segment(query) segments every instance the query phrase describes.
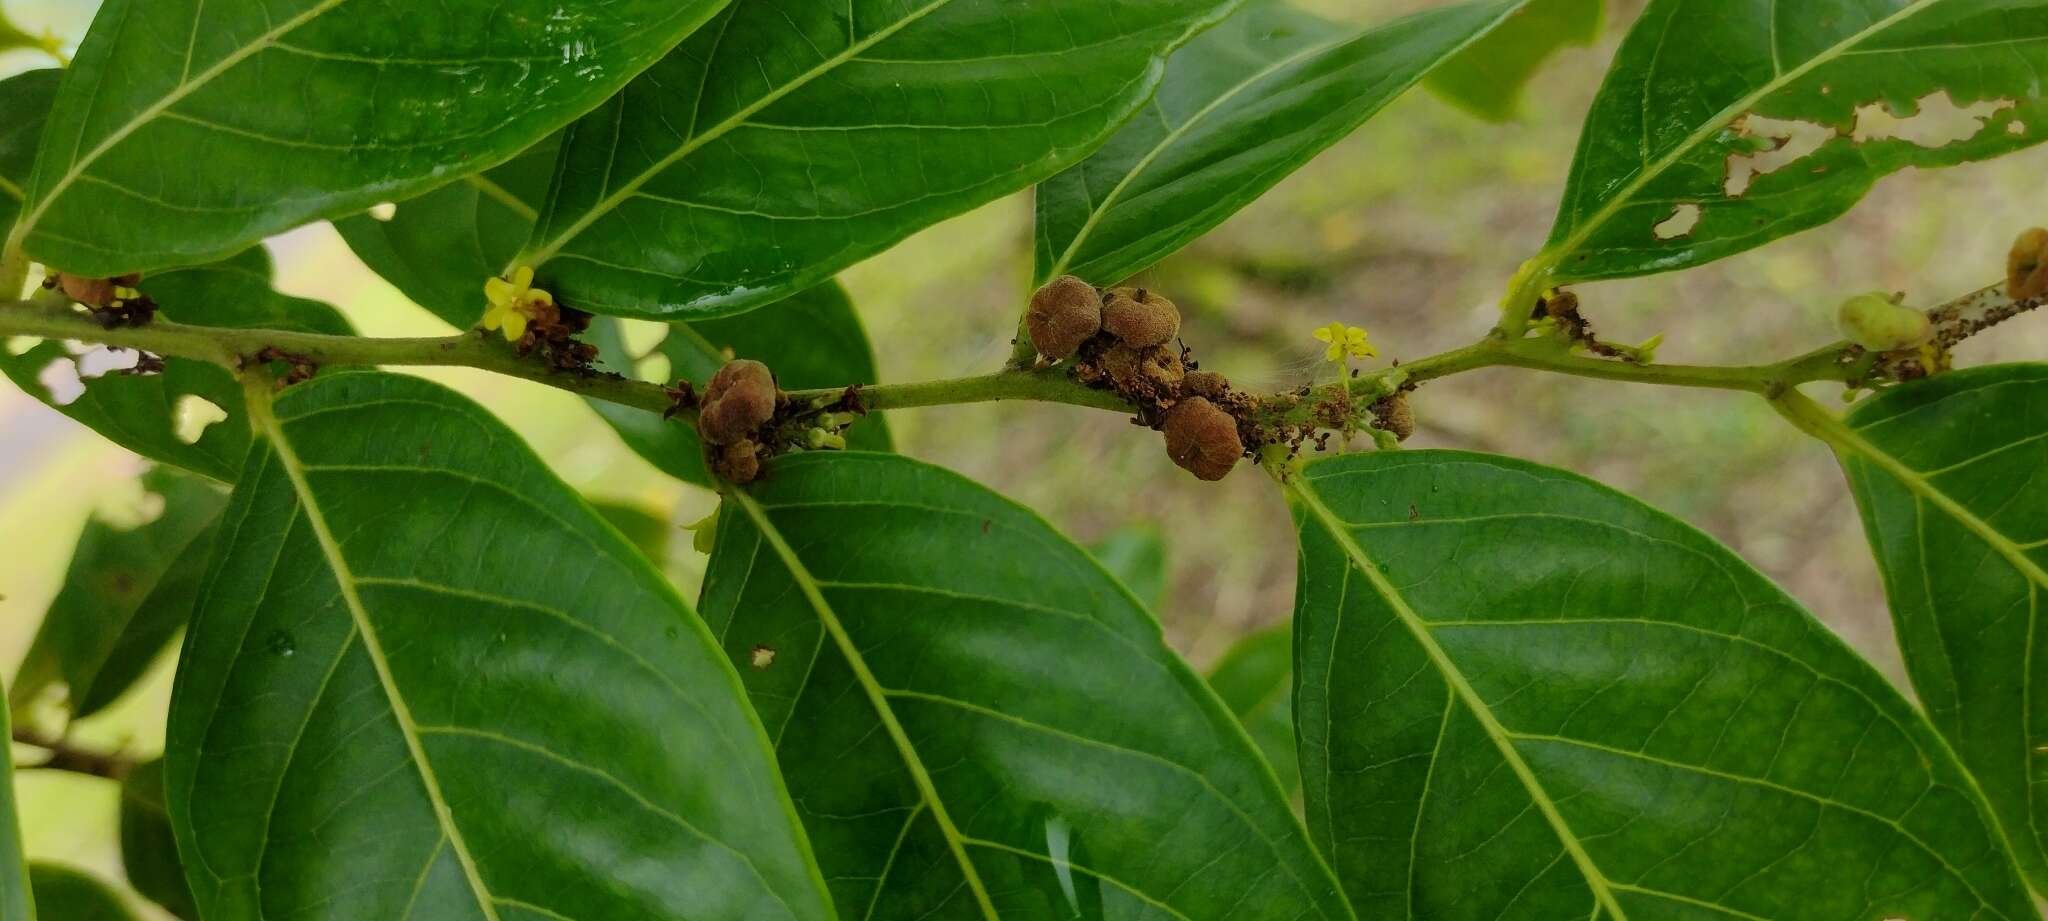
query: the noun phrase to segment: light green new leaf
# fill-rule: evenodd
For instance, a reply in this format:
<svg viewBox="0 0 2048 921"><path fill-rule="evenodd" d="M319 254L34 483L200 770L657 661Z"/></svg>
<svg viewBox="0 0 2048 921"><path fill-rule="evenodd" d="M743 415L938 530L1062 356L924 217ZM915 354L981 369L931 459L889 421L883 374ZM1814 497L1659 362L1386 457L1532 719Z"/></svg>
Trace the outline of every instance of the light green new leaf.
<svg viewBox="0 0 2048 921"><path fill-rule="evenodd" d="M869 340L846 290L835 280L740 316L668 324L669 332L653 351L667 360L669 380L687 380L700 390L725 362L728 349L733 357L760 360L771 368L782 390L825 388L874 383L878 377ZM713 485L702 458L701 442L692 426L641 410L592 399L589 403L635 452L672 477L701 486ZM630 377L634 374L635 356L628 355L616 320L597 318L590 339L600 347L603 364ZM845 436L850 448L890 452L894 445L882 415L870 414L857 420Z"/></svg>
<svg viewBox="0 0 2048 921"><path fill-rule="evenodd" d="M2033 145L2048 135L2048 100L2041 95L2040 75L2048 66L2048 4L2027 0L1834 0L1823 7L1772 0L1652 0L1626 39L1587 119L1560 212L1548 245L1531 268L1534 284L1644 275L1703 264L1833 220L1847 211L1882 177L1907 167L1932 168L1985 159Z"/></svg>
<svg viewBox="0 0 2048 921"><path fill-rule="evenodd" d="M31 204L12 237L40 261L80 274L104 276L219 260L273 233L316 219L346 215L385 201L403 199L506 160L602 102L723 7L721 0L629 0L565 5L557 0L446 0L435 4L354 0L110 0L102 6L65 79L28 195Z"/></svg>
<svg viewBox="0 0 2048 921"><path fill-rule="evenodd" d="M139 921L138 917L124 900L109 885L82 871L51 863L38 862L30 866L29 876L38 918L42 921Z"/></svg>
<svg viewBox="0 0 2048 921"><path fill-rule="evenodd" d="M122 780L119 813L119 836L123 868L131 887L183 921L201 921L179 857L164 795L162 760L153 760L137 766Z"/></svg>
<svg viewBox="0 0 2048 921"><path fill-rule="evenodd" d="M1309 822L1363 917L1742 919L1966 921L2039 918L1972 780L1923 717L1873 669L1760 574L1700 532L1601 485L1529 463L1456 452L1420 451L1345 457L1312 465L1290 483L1303 549L1296 619L1297 719Z"/></svg>
<svg viewBox="0 0 2048 921"><path fill-rule="evenodd" d="M713 638L662 577L492 416L456 394L422 380L371 372L327 374L269 401L267 386L250 390L259 437L225 515L209 585L184 647L168 732L164 777L170 812L201 914L210 921L418 918L536 921L828 919L830 910L759 723Z"/></svg>
<svg viewBox="0 0 2048 921"><path fill-rule="evenodd" d="M1082 159L1138 110L1158 86L1165 55L1235 6L1238 0L1027 0L859 0L835 5L736 0L728 10L605 105L570 128L558 178L524 261L541 266L544 285L580 308L608 314L691 319L739 313L813 287L915 231L1042 180Z"/></svg>
<svg viewBox="0 0 2048 921"><path fill-rule="evenodd" d="M1499 24L1529 0L1484 0L1431 10L1361 33L1269 0L1258 0L1186 46L1172 57L1157 96L1102 149L1073 168L1041 184L1037 192L1037 273L1040 280L1068 273L1106 284L1130 276L1183 246L1251 202L1324 149L1353 131L1439 64Z"/></svg>
<svg viewBox="0 0 2048 921"><path fill-rule="evenodd" d="M1500 26L1433 70L1424 85L1438 96L1482 118L1495 122L1509 120L1517 113L1525 85L1550 56L1566 46L1588 46L1599 38L1603 20L1603 0L1531 0Z"/></svg>
<svg viewBox="0 0 2048 921"><path fill-rule="evenodd" d="M1293 646L1291 626L1285 624L1249 634L1238 641L1213 668L1207 681L1242 724L1274 770L1284 788L1291 796L1301 789L1293 719Z"/></svg>
<svg viewBox="0 0 2048 921"><path fill-rule="evenodd" d="M47 69L26 72L0 81L0 239L6 236L24 205L28 178L32 172L36 150L46 120L63 74L61 70ZM12 299L17 292L0 291L0 298Z"/></svg>
<svg viewBox="0 0 2048 921"><path fill-rule="evenodd" d="M1976 368L1893 390L1858 407L1848 419L1850 441L1838 448L1879 562L1903 655L1915 689L1933 721L1975 775L2004 825L2012 848L2037 890L2048 891L2048 804L2040 797L2048 737L2048 655L2041 655L2048 636L2037 629L2048 579L2048 487L2037 476L2048 462L2048 364Z"/></svg>
<svg viewBox="0 0 2048 921"><path fill-rule="evenodd" d="M784 456L751 493L730 493L704 586L703 613L736 662L765 721L842 918L1010 921L1126 918L1251 921L1350 917L1331 878L1243 733L1203 683L1165 646L1159 625L1099 565L1029 512L954 474L898 456L857 453Z"/></svg>
<svg viewBox="0 0 2048 921"><path fill-rule="evenodd" d="M161 513L144 525L123 527L95 518L86 523L64 578L18 670L12 692L16 703L32 699L53 683L65 684L72 719L93 715L131 687L189 620L207 565L215 524L226 501L225 493L204 479L158 467L143 476L143 489L161 499Z"/></svg>
<svg viewBox="0 0 2048 921"><path fill-rule="evenodd" d="M35 910L30 894L27 862L23 848L16 798L12 757L0 759L0 921L35 921ZM0 734L12 739L11 719L8 706L0 706Z"/></svg>
<svg viewBox="0 0 2048 921"><path fill-rule="evenodd" d="M60 405L38 377L53 364L74 361L62 342L44 340L18 355L0 348L0 369L20 388L119 445L151 459L227 482L233 479L249 444L249 428L241 407L240 388L230 373L208 362L166 357L163 373L134 375L116 372L83 381L84 393L71 402ZM351 326L334 308L319 302L281 295L270 287L272 265L265 249L256 246L224 262L166 272L144 279L138 287L158 301L162 317L184 323L241 328L268 328L332 334L351 334ZM181 433L181 414L208 409L225 418L200 430L194 442Z"/></svg>

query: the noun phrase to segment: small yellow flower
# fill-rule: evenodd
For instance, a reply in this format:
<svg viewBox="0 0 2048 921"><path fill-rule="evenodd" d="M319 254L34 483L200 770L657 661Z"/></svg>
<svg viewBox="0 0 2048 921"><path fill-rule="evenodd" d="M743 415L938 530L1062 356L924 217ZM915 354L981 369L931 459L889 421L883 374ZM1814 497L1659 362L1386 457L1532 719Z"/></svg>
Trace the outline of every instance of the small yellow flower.
<svg viewBox="0 0 2048 921"><path fill-rule="evenodd" d="M484 290L488 304L482 320L483 327L488 330L501 330L507 341L517 342L525 333L529 320L538 315L540 308L554 305L554 299L548 291L531 287L535 271L529 266L520 266L512 272L510 278L493 278L485 281Z"/></svg>
<svg viewBox="0 0 2048 921"><path fill-rule="evenodd" d="M1333 362L1344 361L1347 357L1356 358L1378 357L1377 349L1370 343L1366 329L1339 323L1333 323L1314 331L1314 336L1318 340L1329 344L1325 360Z"/></svg>

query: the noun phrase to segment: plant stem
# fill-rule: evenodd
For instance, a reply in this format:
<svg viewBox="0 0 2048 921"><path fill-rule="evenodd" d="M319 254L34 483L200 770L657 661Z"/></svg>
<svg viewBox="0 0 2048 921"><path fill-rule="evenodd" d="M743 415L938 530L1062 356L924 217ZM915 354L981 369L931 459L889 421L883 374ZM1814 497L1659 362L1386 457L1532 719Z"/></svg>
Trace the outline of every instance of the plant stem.
<svg viewBox="0 0 2048 921"><path fill-rule="evenodd" d="M57 770L116 780L124 778L135 766L134 761L122 754L96 751L74 747L66 739L47 736L22 727L15 727L12 733L12 742L44 750L48 755L44 761L18 766L25 770Z"/></svg>

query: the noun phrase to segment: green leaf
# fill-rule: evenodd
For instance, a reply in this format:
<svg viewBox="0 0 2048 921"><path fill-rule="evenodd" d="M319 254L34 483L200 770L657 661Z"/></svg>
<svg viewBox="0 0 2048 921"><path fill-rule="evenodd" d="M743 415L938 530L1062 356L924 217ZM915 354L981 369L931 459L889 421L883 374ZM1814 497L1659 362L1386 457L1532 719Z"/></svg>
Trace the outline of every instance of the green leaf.
<svg viewBox="0 0 2048 921"><path fill-rule="evenodd" d="M199 921L199 915L179 857L164 795L162 760L153 760L137 766L122 780L119 813L119 835L123 865L129 883L141 894L184 921Z"/></svg>
<svg viewBox="0 0 2048 921"><path fill-rule="evenodd" d="M720 0L636 0L564 6L556 0L455 0L426 4L324 0L111 0L103 5L66 76L30 191L31 208L13 236L38 260L79 274L104 276L219 260L277 231L420 193L511 158L609 97L724 6Z"/></svg>
<svg viewBox="0 0 2048 921"><path fill-rule="evenodd" d="M1603 0L1531 0L1505 23L1432 71L1424 85L1440 97L1488 121L1506 121L1517 115L1524 87L1549 57L1566 46L1587 46L1599 39L1604 17Z"/></svg>
<svg viewBox="0 0 2048 921"><path fill-rule="evenodd" d="M1108 283L1138 272L1211 229L1370 118L1436 66L1502 22L1529 0L1485 0L1432 10L1360 33L1270 0L1258 0L1173 56L1157 97L1092 157L1041 185L1037 194L1037 269L1040 280L1068 273Z"/></svg>
<svg viewBox="0 0 2048 921"><path fill-rule="evenodd" d="M1283 789L1294 795L1301 789L1293 719L1293 647L1291 626L1284 624L1247 635L1238 641L1213 668L1208 680L1220 698L1242 724L1279 778Z"/></svg>
<svg viewBox="0 0 2048 921"><path fill-rule="evenodd" d="M770 733L842 918L1037 919L1173 917L1199 921L1350 917L1334 884L1248 740L1206 687L1165 645L1157 622L1095 562L1030 512L956 475L896 455L858 453L789 455L751 492L730 492L705 582L703 614L736 662Z"/></svg>
<svg viewBox="0 0 2048 921"><path fill-rule="evenodd" d="M1138 110L1158 86L1162 61L1173 49L1229 11L1238 0L1161 0L1116 4L1071 0L856 0L838 5L736 0L723 15L569 131L556 184L523 261L540 266L544 284L575 307L608 314L689 320L738 313L808 289L924 227L1031 185L1080 160Z"/></svg>
<svg viewBox="0 0 2048 921"><path fill-rule="evenodd" d="M2048 580L2048 487L2036 481L2048 450L2048 364L1975 368L1894 389L1859 406L1847 420L1854 441L1840 453L1880 566L1902 652L1916 692L1931 718L1978 780L2003 824L2012 849L2037 890L2048 891L2048 805L2039 802L2048 723L2048 700L2033 688L2048 687L2048 657L2040 654L2045 638L2035 630Z"/></svg>
<svg viewBox="0 0 2048 921"><path fill-rule="evenodd" d="M52 863L37 862L29 867L29 882L34 894L36 916L43 921L140 921L123 899L107 884L84 872Z"/></svg>
<svg viewBox="0 0 2048 921"><path fill-rule="evenodd" d="M0 81L0 238L4 238L15 222L26 199L26 188L42 131L63 74L62 70L47 69L25 72ZM13 290L0 293L9 300L18 294Z"/></svg>
<svg viewBox="0 0 2048 921"><path fill-rule="evenodd" d="M704 626L659 574L495 419L464 398L420 379L352 371L294 386L268 406L269 388L252 386L250 411L261 434L229 506L205 597L187 639L170 718L164 771L170 811L202 916L212 921L272 918L690 919L829 918L822 885L743 689Z"/></svg>
<svg viewBox="0 0 2048 921"><path fill-rule="evenodd" d="M875 383L877 375L870 343L846 291L836 282L829 282L775 304L735 317L668 324L670 331L654 351L667 360L670 380L687 380L701 389L726 361L726 354L763 361L772 369L781 388L791 390ZM668 475L701 486L711 485L694 427L641 410L592 399L590 403L631 448ZM600 347L605 365L632 377L635 360L627 353L618 322L601 318L595 322L591 340ZM849 448L889 452L894 446L885 420L877 413L858 419L846 434Z"/></svg>
<svg viewBox="0 0 2048 921"><path fill-rule="evenodd" d="M74 362L63 342L43 340L19 355L0 347L0 370L23 390L127 449L149 458L226 482L232 480L249 444L248 424L242 413L239 386L227 371L208 362L166 357L163 373L135 375L116 372L83 381L85 391L72 402L60 405L38 377L53 365ZM280 295L270 287L272 266L266 250L256 246L222 263L168 271L144 279L138 287L159 302L160 316L185 323L242 328L267 328L347 335L352 328L334 308L319 302ZM226 417L199 432L195 442L181 436L181 414L207 408Z"/></svg>
<svg viewBox="0 0 2048 921"><path fill-rule="evenodd" d="M658 567L667 556L671 537L677 527L665 516L656 514L637 504L593 500L589 500L592 509L623 536L646 558Z"/></svg>
<svg viewBox="0 0 2048 921"><path fill-rule="evenodd" d="M1148 610L1156 612L1163 609L1166 597L1166 549L1164 536L1156 527L1133 525L1117 529L1090 547L1091 555L1138 598Z"/></svg>
<svg viewBox="0 0 2048 921"><path fill-rule="evenodd" d="M22 843L13 772L13 762L11 757L0 759L0 921L35 921L35 909L30 896L28 866ZM11 740L12 732L9 708L0 705L0 733Z"/></svg>
<svg viewBox="0 0 2048 921"><path fill-rule="evenodd" d="M1828 921L2038 919L1974 784L1932 728L1886 681L1780 590L1706 535L1591 481L1529 463L1457 452L1410 451L1345 457L1312 465L1290 483L1303 551L1297 609L1297 720L1309 822L1362 915L1612 919L1726 918Z"/></svg>
<svg viewBox="0 0 2048 921"><path fill-rule="evenodd" d="M1551 283L1634 276L1701 265L1825 223L1845 213L1881 178L1900 169L1941 167L2000 156L2048 138L2048 100L2038 92L2039 74L2048 67L2048 3L1969 0L1837 0L1822 14L1801 4L1774 4L1733 14L1725 0L1652 0L1626 39L1587 119L1556 226L1535 266ZM1901 117L1926 112L1899 137L1878 131Z"/></svg>
<svg viewBox="0 0 2048 921"><path fill-rule="evenodd" d="M127 528L96 518L86 522L61 587L51 603L18 670L13 690L15 703L31 700L54 681L67 686L69 712L74 720L90 716L130 689L188 621L207 565L215 525L227 497L207 480L158 467L143 476L143 489L161 499L162 511L146 524Z"/></svg>
<svg viewBox="0 0 2048 921"><path fill-rule="evenodd" d="M486 306L482 291L485 280L500 275L528 237L546 195L562 140L558 133L502 165L398 204L387 221L363 212L337 220L334 226L363 263L416 303L459 330L475 326Z"/></svg>

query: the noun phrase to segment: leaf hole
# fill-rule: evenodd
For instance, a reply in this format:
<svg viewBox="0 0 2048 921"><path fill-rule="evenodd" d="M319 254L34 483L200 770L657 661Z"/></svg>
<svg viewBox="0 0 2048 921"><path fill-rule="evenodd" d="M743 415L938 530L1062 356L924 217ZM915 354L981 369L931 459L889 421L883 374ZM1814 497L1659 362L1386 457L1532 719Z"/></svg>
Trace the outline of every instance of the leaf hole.
<svg viewBox="0 0 2048 921"><path fill-rule="evenodd" d="M1887 140L1902 140L1925 148L1936 149L1976 137L1998 113L2017 104L2012 99L1987 100L1960 107L1944 89L1919 99L1905 113L1895 113L1883 102L1857 107L1857 120L1850 136L1858 143Z"/></svg>
<svg viewBox="0 0 2048 921"><path fill-rule="evenodd" d="M78 375L81 380L93 380L118 371L131 370L137 366L141 357L140 352L124 349L94 348L75 358Z"/></svg>
<svg viewBox="0 0 2048 921"><path fill-rule="evenodd" d="M369 208L366 213L372 219L381 222L388 222L396 218L398 205L391 202L383 202Z"/></svg>
<svg viewBox="0 0 2048 921"><path fill-rule="evenodd" d="M617 321L621 341L628 355L637 361L650 355L664 343L671 331L668 324L657 321L637 319L619 319Z"/></svg>
<svg viewBox="0 0 2048 921"><path fill-rule="evenodd" d="M196 444L209 427L228 418L227 412L215 403L193 394L187 394L180 397L174 408L172 419L175 437L184 444Z"/></svg>
<svg viewBox="0 0 2048 921"><path fill-rule="evenodd" d="M634 366L634 377L643 382L666 385L673 380L673 371L670 359L664 354L657 351L638 360Z"/></svg>
<svg viewBox="0 0 2048 921"><path fill-rule="evenodd" d="M86 388L80 377L76 362L68 358L53 359L38 372L37 381L47 392L51 403L60 407L70 405L83 396Z"/></svg>
<svg viewBox="0 0 2048 921"><path fill-rule="evenodd" d="M1702 215L1701 205L1690 203L1685 203L1677 206L1672 215L1652 228L1656 237L1661 240L1671 240L1689 235L1697 225Z"/></svg>
<svg viewBox="0 0 2048 921"><path fill-rule="evenodd" d="M1773 173L1816 152L1838 134L1827 126L1811 122L1767 118L1751 115L1740 120L1734 127L1740 146L1750 148L1752 152L1730 154L1725 168L1724 193L1732 198L1744 195L1757 177Z"/></svg>
<svg viewBox="0 0 2048 921"><path fill-rule="evenodd" d="M2025 136L2028 132L2028 125L2023 121L2018 119L2014 119L2007 123L2006 128L2007 133L2013 136L2020 137Z"/></svg>
<svg viewBox="0 0 2048 921"><path fill-rule="evenodd" d="M43 341L41 338L26 336L14 336L7 339L5 347L9 355L16 356L24 355Z"/></svg>

